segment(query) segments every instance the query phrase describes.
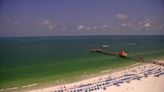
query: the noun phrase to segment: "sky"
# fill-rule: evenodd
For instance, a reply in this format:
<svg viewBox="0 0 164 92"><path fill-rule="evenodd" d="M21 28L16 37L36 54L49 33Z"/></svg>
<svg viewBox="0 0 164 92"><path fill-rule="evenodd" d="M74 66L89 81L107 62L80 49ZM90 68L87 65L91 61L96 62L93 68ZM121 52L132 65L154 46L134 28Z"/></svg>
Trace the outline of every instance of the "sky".
<svg viewBox="0 0 164 92"><path fill-rule="evenodd" d="M146 35L144 34L151 35L155 35L164 34L164 0L0 0L0 37L8 37L31 36L52 36L75 35Z"/></svg>

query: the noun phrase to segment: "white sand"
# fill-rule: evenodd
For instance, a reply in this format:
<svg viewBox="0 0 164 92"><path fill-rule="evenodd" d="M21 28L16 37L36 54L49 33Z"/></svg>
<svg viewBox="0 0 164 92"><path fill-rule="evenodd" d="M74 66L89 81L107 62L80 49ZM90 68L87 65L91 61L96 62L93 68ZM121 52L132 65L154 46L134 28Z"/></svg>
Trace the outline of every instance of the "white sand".
<svg viewBox="0 0 164 92"><path fill-rule="evenodd" d="M158 77L159 78L151 76L150 76L147 78L142 78L142 79L138 81L138 80L131 81L130 83L126 83L122 84L118 87L119 86L113 86L106 88L108 89L104 91L104 90L93 91L96 92L164 92L164 76Z"/></svg>
<svg viewBox="0 0 164 92"><path fill-rule="evenodd" d="M142 80L133 80L129 82L131 83L123 83L119 85L121 86L117 86L113 85L109 87L106 87L106 90L101 89L96 91L91 91L94 92L164 92L164 75L162 75L159 77L154 77L154 75L150 75L150 76L142 78L140 79ZM77 87L75 86L78 86L82 84L93 83L93 84L105 79L110 77L117 77L122 75L126 73L130 73L135 72L132 70L136 70L135 73L138 73L142 71L143 70L139 67L143 67L142 68L146 66L147 69L150 69L156 67L154 68L159 67L161 67L163 70L164 68L163 66L159 66L152 64L146 64L148 65L144 65L142 66L136 67L126 70L125 70L118 72L106 75L104 75L97 77L92 78L82 81L74 83L63 85L51 87L47 88L37 89L30 91L27 92L49 92L66 87L66 89L75 88Z"/></svg>

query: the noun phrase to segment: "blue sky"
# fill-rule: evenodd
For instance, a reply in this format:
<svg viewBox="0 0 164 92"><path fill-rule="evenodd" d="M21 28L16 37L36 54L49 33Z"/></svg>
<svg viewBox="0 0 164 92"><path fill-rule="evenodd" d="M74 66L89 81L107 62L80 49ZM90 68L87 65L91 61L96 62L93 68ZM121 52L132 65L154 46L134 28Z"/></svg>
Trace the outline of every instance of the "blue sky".
<svg viewBox="0 0 164 92"><path fill-rule="evenodd" d="M0 0L0 37L13 36L48 36L71 35L122 35L126 34L130 35L143 34L164 34L164 0Z"/></svg>

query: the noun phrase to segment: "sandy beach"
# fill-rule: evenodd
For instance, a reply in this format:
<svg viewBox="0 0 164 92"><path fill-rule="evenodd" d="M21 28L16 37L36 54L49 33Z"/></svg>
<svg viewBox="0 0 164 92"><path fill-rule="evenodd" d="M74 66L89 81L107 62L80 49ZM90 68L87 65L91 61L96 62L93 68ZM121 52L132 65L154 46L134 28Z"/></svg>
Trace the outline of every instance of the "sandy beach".
<svg viewBox="0 0 164 92"><path fill-rule="evenodd" d="M145 64L140 66L139 66L113 73L100 76L88 79L74 83L72 83L64 85L57 86L46 88L32 90L26 92L164 92L164 86L163 88L164 82L164 76L163 71L164 73L164 67L162 66L157 65L153 64Z"/></svg>

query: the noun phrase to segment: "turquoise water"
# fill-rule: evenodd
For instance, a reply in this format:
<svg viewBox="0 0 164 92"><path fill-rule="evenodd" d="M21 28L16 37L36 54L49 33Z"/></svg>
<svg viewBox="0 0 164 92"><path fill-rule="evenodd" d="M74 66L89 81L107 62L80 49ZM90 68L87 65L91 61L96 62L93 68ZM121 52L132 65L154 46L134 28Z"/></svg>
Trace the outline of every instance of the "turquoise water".
<svg viewBox="0 0 164 92"><path fill-rule="evenodd" d="M142 35L144 36L72 36L50 37L26 37L4 38L0 38L0 78L1 86L7 87L7 85L22 84L27 83L31 81L41 82L46 81L51 79L49 78L54 76L54 80L56 80L63 75L68 76L73 76L75 72L79 74L79 73L96 69L103 69L103 67L109 68L113 66L120 67L122 63L118 57L109 56L91 53L89 49L97 47L103 48L102 45L107 45L108 47L103 49L109 50L114 52L118 52L119 50L124 49L129 53L129 56L139 56L156 59L156 58L164 56L164 36L148 36ZM131 63L128 60L127 63Z"/></svg>
<svg viewBox="0 0 164 92"><path fill-rule="evenodd" d="M120 49L124 49L129 52L129 55L132 55L136 53L159 51L160 52L164 52L164 36L83 36L77 37L79 36L72 37L67 36L65 37L34 37L14 38L0 38L0 53L1 61L0 59L1 67L1 68L5 67L24 66L34 64L41 63L47 60L48 59L52 59L57 61L63 59L63 58L67 59L74 58L76 59L85 57L86 56L90 56L90 49L96 47L102 47L104 44L109 46L109 47L104 49L116 52L120 50Z"/></svg>

